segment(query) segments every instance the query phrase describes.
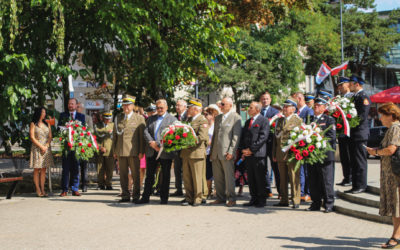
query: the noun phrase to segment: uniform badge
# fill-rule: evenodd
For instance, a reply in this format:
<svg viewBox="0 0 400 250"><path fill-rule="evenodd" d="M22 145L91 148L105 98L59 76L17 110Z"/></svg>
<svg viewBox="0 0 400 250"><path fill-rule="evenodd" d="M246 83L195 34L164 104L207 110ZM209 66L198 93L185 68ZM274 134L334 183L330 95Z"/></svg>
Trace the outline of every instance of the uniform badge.
<svg viewBox="0 0 400 250"><path fill-rule="evenodd" d="M363 102L364 105L369 105L369 102L367 98L365 98Z"/></svg>

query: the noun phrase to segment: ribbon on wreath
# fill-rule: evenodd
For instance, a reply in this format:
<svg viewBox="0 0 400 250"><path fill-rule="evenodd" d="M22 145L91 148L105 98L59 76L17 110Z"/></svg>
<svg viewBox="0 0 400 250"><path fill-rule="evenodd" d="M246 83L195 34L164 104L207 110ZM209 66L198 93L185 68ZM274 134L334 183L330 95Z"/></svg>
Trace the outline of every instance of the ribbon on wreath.
<svg viewBox="0 0 400 250"><path fill-rule="evenodd" d="M284 116L280 113L278 113L278 114L274 116L270 119L269 118L269 123L271 127L273 123L279 118L280 118Z"/></svg>
<svg viewBox="0 0 400 250"><path fill-rule="evenodd" d="M343 123L344 127L343 132L346 136L350 137L350 126L348 121L346 115L343 110L337 102L331 101L330 104L332 106L334 106L339 113L341 118L343 119Z"/></svg>

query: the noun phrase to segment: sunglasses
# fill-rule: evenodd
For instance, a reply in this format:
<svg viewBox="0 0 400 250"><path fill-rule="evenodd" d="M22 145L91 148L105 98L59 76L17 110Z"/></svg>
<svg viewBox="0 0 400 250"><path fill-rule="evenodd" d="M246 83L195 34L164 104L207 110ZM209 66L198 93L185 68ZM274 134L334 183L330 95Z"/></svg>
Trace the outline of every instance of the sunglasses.
<svg viewBox="0 0 400 250"><path fill-rule="evenodd" d="M221 106L225 106L225 103L220 103Z"/></svg>
<svg viewBox="0 0 400 250"><path fill-rule="evenodd" d="M163 107L156 107L157 110L161 110L165 108Z"/></svg>

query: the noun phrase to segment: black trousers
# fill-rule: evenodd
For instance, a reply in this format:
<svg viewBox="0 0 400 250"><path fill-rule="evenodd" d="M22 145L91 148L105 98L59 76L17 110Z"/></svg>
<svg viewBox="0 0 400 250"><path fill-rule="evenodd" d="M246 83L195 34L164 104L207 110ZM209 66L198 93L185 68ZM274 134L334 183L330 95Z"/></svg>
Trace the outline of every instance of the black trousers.
<svg viewBox="0 0 400 250"><path fill-rule="evenodd" d="M353 189L366 189L367 187L367 152L365 148L362 146L367 144L367 141L358 141L350 140L350 161L352 168L352 185Z"/></svg>
<svg viewBox="0 0 400 250"><path fill-rule="evenodd" d="M160 197L162 201L168 201L169 194L170 178L170 172L172 161L172 159L160 159L156 160L157 155L155 154L154 156L147 158L146 156L146 175L144 189L142 196L142 200L143 199L148 201L152 191L152 188L155 182L155 176L158 163L160 163L161 167L161 175L160 193Z"/></svg>
<svg viewBox="0 0 400 250"><path fill-rule="evenodd" d="M245 164L247 168L248 180L249 188L251 197L251 201L254 201L258 203L265 204L267 196L266 183L266 169L265 158L255 157L250 156L245 158L244 164Z"/></svg>
<svg viewBox="0 0 400 250"><path fill-rule="evenodd" d="M88 180L88 162L86 161L80 160L79 162L80 166L81 182L81 189L83 189L87 186Z"/></svg>
<svg viewBox="0 0 400 250"><path fill-rule="evenodd" d="M352 181L352 166L350 162L350 138L346 136L340 136L338 139L339 143L340 161L341 161L342 169L344 180L347 183Z"/></svg>
<svg viewBox="0 0 400 250"><path fill-rule="evenodd" d="M182 192L182 160L179 155L180 155L180 150L179 152L178 150L177 155L174 159L174 165L175 183L175 187L177 190L177 192Z"/></svg>
<svg viewBox="0 0 400 250"><path fill-rule="evenodd" d="M265 160L267 174L267 191L269 192L271 189L271 185L270 181L268 177L269 176L268 169L268 164L267 157L269 158L271 165L272 170L274 174L274 178L278 193L279 195L280 193L280 177L279 170L277 162L274 162L273 160L273 156L272 151L273 153L272 146L272 141L267 143L270 143L268 144L267 145L267 156ZM271 134L270 135L271 137Z"/></svg>
<svg viewBox="0 0 400 250"><path fill-rule="evenodd" d="M322 164L319 163L314 165L308 165L310 186L310 193L312 201L312 205L319 208L322 204L322 200L324 200L326 210L327 208L333 208L334 200L334 161L327 161Z"/></svg>

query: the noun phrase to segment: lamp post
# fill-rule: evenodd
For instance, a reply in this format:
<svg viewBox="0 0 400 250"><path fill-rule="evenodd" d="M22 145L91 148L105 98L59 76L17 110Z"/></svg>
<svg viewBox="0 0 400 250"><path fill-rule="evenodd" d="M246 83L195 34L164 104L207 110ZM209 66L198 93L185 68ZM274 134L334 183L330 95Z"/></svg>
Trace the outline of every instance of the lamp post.
<svg viewBox="0 0 400 250"><path fill-rule="evenodd" d="M342 0L330 0L329 4L339 4L340 6L340 28L341 46L341 62L343 65L344 59L344 49L343 32L343 24L342 5ZM344 71L342 71L342 76L344 76Z"/></svg>

